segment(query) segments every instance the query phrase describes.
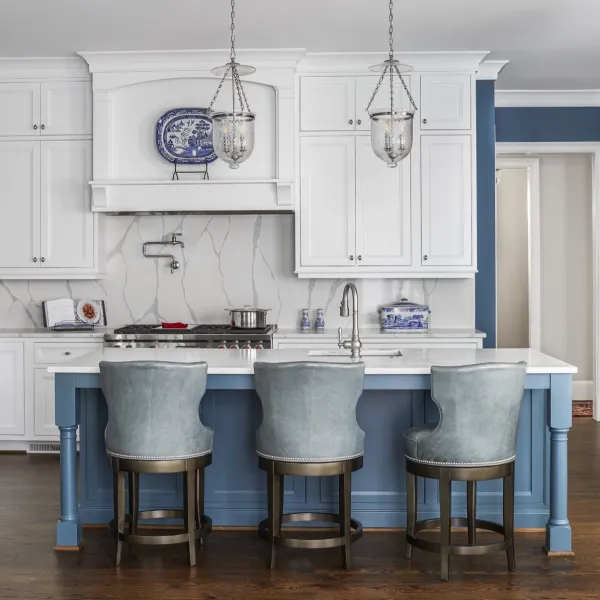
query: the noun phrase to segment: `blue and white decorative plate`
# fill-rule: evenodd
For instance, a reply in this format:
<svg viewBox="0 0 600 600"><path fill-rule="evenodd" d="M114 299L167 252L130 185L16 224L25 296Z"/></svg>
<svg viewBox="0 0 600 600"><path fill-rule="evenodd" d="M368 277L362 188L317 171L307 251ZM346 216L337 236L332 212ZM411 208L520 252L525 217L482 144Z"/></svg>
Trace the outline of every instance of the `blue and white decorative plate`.
<svg viewBox="0 0 600 600"><path fill-rule="evenodd" d="M156 145L161 156L171 163L186 164L207 164L216 160L217 156L213 149L212 128L212 122L209 109L205 108L177 108L169 111L160 117L156 126Z"/></svg>

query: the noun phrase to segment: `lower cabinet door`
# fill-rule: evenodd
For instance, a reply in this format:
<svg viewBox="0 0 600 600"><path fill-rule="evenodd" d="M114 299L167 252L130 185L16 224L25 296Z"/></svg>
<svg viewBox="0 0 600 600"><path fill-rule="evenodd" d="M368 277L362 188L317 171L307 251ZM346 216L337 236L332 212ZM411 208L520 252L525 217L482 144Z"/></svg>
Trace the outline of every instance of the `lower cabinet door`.
<svg viewBox="0 0 600 600"><path fill-rule="evenodd" d="M54 407L55 403L55 390L54 385L55 381L54 374L48 372L46 368L36 368L34 382L34 433L36 436L51 437L58 437L59 433L55 423Z"/></svg>
<svg viewBox="0 0 600 600"><path fill-rule="evenodd" d="M0 435L25 435L25 402L24 379L24 344L20 342L0 343Z"/></svg>

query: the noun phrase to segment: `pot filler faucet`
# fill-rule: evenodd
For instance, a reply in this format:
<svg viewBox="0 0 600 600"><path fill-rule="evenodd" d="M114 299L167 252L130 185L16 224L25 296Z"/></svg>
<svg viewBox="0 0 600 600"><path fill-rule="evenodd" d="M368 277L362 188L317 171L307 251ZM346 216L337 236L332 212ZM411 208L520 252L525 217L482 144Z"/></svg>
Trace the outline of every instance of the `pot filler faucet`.
<svg viewBox="0 0 600 600"><path fill-rule="evenodd" d="M147 254L147 246L152 245L169 245L173 246L178 245L184 248L184 243L176 238L180 235L181 237L182 233L173 233L170 240L155 242L145 242L143 245L143 256L150 258L167 258L171 259L170 267L171 269L171 273L173 274L175 270L179 269L180 265L179 261L176 260L174 255L168 254Z"/></svg>
<svg viewBox="0 0 600 600"><path fill-rule="evenodd" d="M352 335L351 339L342 341L342 328L338 327L338 346L341 348L350 349L351 353L351 358L355 359L360 358L360 352L362 345L359 335L358 314L358 293L356 287L353 283L347 283L344 289L340 306L340 316L349 317L349 306L348 297L350 292L352 296Z"/></svg>

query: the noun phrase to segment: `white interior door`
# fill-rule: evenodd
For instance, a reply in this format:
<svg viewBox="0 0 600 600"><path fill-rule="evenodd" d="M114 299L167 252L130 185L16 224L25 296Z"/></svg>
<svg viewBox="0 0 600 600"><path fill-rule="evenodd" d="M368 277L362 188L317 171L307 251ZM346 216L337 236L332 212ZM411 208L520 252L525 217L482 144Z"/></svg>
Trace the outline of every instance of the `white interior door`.
<svg viewBox="0 0 600 600"><path fill-rule="evenodd" d="M77 268L94 267L94 218L91 209L90 188L89 183L92 171L92 141L46 141L42 143L41 235L41 244L42 266L48 268Z"/></svg>
<svg viewBox="0 0 600 600"><path fill-rule="evenodd" d="M41 135L92 135L92 87L90 82L49 82L41 84Z"/></svg>
<svg viewBox="0 0 600 600"><path fill-rule="evenodd" d="M467 266L472 264L472 226L471 135L423 135L421 140L422 236L422 266L451 266L456 265Z"/></svg>
<svg viewBox="0 0 600 600"><path fill-rule="evenodd" d="M24 381L24 354L22 342L11 342L9 343L0 343L0 435L25 435L25 404Z"/></svg>
<svg viewBox="0 0 600 600"><path fill-rule="evenodd" d="M0 136L13 136L36 135L40 134L40 83L0 83Z"/></svg>
<svg viewBox="0 0 600 600"><path fill-rule="evenodd" d="M0 267L18 269L40 267L40 141L0 141L0 206L3 217L0 221Z"/></svg>
<svg viewBox="0 0 600 600"><path fill-rule="evenodd" d="M301 265L306 266L353 266L355 262L355 153L354 138L350 136L324 137L302 137L301 142L301 175L300 180L301 192Z"/></svg>
<svg viewBox="0 0 600 600"><path fill-rule="evenodd" d="M358 265L373 266L402 266L411 264L411 231L410 156L404 160L396 168L390 168L373 153L370 136L356 137L356 249Z"/></svg>
<svg viewBox="0 0 600 600"><path fill-rule="evenodd" d="M301 94L301 131L353 131L355 127L356 112L355 107L355 77L303 77L300 84Z"/></svg>

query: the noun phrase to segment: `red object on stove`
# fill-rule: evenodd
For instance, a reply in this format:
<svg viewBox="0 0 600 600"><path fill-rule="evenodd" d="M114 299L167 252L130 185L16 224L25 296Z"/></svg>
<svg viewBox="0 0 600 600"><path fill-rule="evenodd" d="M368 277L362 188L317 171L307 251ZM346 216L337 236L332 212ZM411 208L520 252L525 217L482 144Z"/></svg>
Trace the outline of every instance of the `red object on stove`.
<svg viewBox="0 0 600 600"><path fill-rule="evenodd" d="M188 324L180 322L176 322L172 323L162 322L161 324L162 328L167 329L184 329L188 328Z"/></svg>

